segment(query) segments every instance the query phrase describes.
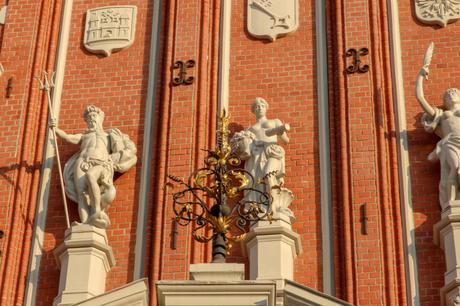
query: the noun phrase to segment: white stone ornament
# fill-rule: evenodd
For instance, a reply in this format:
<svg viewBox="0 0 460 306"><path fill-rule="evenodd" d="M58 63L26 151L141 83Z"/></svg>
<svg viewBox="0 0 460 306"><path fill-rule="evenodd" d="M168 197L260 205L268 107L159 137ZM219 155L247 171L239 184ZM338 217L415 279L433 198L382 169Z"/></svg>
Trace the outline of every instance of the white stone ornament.
<svg viewBox="0 0 460 306"><path fill-rule="evenodd" d="M137 6L109 6L107 7L101 7L88 10L86 16L84 42L84 46L89 52L97 54L103 54L106 56L110 56L114 52L127 48L133 44L135 36L137 13Z"/></svg>
<svg viewBox="0 0 460 306"><path fill-rule="evenodd" d="M268 39L271 41L275 41L277 37L286 35L297 30L299 21L299 4L298 0L247 0L247 29L251 36L262 39Z"/></svg>
<svg viewBox="0 0 460 306"><path fill-rule="evenodd" d="M415 5L416 15L419 20L424 23L429 24L437 24L445 28L447 24L455 21L460 19L460 1L456 0L415 0Z"/></svg>

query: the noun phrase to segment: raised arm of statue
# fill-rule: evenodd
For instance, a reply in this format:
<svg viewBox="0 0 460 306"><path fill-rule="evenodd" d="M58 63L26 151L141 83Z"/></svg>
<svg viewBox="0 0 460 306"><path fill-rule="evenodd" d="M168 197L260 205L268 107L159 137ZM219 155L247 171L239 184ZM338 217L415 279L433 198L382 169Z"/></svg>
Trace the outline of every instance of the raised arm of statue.
<svg viewBox="0 0 460 306"><path fill-rule="evenodd" d="M428 78L429 70L429 66L433 52L434 45L435 44L431 43L428 48L426 52L424 60L424 64L419 73L416 79L415 92L416 90L416 97L418 101L424 110L426 114L427 114L431 117L435 117L435 111L431 105L427 102L424 96L423 85L423 80Z"/></svg>
<svg viewBox="0 0 460 306"><path fill-rule="evenodd" d="M423 85L423 80L428 77L429 71L428 66L423 66L425 67L422 67L417 77L416 82L416 97L419 103L427 114L431 117L435 117L435 112L433 108L426 100L424 96Z"/></svg>

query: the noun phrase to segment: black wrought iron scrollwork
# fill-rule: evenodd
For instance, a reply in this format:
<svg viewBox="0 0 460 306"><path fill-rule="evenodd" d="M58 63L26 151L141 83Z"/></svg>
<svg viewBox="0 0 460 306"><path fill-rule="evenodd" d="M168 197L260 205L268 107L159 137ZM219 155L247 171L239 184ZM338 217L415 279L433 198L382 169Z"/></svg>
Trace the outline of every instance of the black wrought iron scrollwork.
<svg viewBox="0 0 460 306"><path fill-rule="evenodd" d="M170 180L185 189L173 193L173 208L176 222L180 225L186 226L192 223L196 224L191 234L195 240L205 243L213 240L213 262L225 262L226 255L231 247L231 243L244 240L250 224L261 220L272 221L271 202L273 197L262 188L257 188L257 184L261 184L265 182L257 182L249 172L241 168L241 160L235 155L231 146L228 141L229 132L228 128L229 118L224 111L219 119L219 123L217 147L215 150L207 150L208 154L205 160L205 167L197 170L189 176L187 181L176 176L168 176ZM256 194L257 201L249 200L244 196L249 193Z"/></svg>
<svg viewBox="0 0 460 306"><path fill-rule="evenodd" d="M193 83L195 78L192 76L187 77L187 69L189 69L195 67L195 61L193 60L189 60L185 62L181 61L177 61L174 63L173 70L179 69L179 71L178 76L173 78L172 83L174 86L183 85L189 85Z"/></svg>
<svg viewBox="0 0 460 306"><path fill-rule="evenodd" d="M346 57L352 57L354 62L345 69L348 74L352 74L357 72L362 73L368 72L369 70L369 65L365 64L366 65L361 65L361 57L367 55L368 55L369 51L367 48L362 48L358 50L356 49L350 49L346 51Z"/></svg>

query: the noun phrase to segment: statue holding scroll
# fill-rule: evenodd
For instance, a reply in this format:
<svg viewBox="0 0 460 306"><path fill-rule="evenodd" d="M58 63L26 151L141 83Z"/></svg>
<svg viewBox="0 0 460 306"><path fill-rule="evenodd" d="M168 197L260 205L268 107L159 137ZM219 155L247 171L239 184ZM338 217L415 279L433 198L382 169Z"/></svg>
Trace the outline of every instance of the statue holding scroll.
<svg viewBox="0 0 460 306"><path fill-rule="evenodd" d="M443 95L443 109L438 108L431 105L425 100L423 89L423 80L428 78L429 70L429 66L433 52L434 45L431 43L426 53L424 63L416 79L416 97L425 112L422 118L422 123L426 131L433 132L441 138L437 144L435 149L429 154L428 159L432 161L439 160L441 165L441 176L439 186L439 198L442 209L448 206L450 201L459 200L460 198L459 188L460 176L460 91L455 88L450 88L445 91Z"/></svg>
<svg viewBox="0 0 460 306"><path fill-rule="evenodd" d="M134 166L137 161L135 144L128 137L117 129L103 130L102 124L104 119L104 112L96 106L91 105L86 107L83 116L89 129L80 134L69 134L56 127L56 134L67 142L80 145L80 151L73 155L67 162L64 169L64 178L67 196L77 203L81 222L101 228L106 228L111 224L106 212L109 205L114 200L116 192L113 182L114 171L124 172ZM56 126L53 120L50 125Z"/></svg>

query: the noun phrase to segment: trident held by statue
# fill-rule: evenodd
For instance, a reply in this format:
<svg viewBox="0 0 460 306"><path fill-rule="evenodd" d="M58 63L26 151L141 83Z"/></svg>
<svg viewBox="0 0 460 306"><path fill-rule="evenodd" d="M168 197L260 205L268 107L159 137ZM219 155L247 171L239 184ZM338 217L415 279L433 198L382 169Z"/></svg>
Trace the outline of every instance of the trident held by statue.
<svg viewBox="0 0 460 306"><path fill-rule="evenodd" d="M39 84L39 88L41 91L45 91L47 95L48 105L50 116L50 123L51 121L50 127L52 131L54 144L56 155L58 169L61 188L62 197L64 202L64 208L67 226L67 228L70 228L70 223L69 219L68 208L66 199L64 182L59 153L55 128L55 124L56 120L53 116L54 112L51 103L51 96L50 92L55 86L54 79L55 75L54 71L50 79L48 76L48 74L45 70L43 73L43 80L38 78Z"/></svg>

